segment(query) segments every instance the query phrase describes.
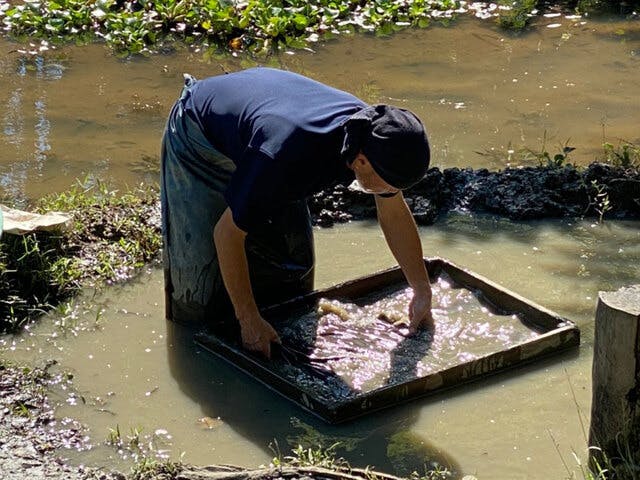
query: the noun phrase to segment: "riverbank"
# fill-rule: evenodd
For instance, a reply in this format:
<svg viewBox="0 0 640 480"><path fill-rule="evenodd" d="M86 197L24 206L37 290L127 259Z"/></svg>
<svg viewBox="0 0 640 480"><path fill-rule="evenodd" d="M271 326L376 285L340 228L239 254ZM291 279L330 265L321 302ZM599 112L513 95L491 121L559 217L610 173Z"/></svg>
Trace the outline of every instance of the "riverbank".
<svg viewBox="0 0 640 480"><path fill-rule="evenodd" d="M430 225L451 211L474 213L485 213L505 217L515 221L537 220L551 218L575 217L594 218L601 222L607 219L640 219L640 170L637 165L626 167L596 162L585 168L577 168L572 165L543 165L535 167L511 168L497 171L450 168L442 171L436 168L430 169L424 179L403 193L418 225ZM326 227L339 222L376 218L375 203L372 196L344 186L339 186L329 192L322 192L314 196L309 203L315 224Z"/></svg>
<svg viewBox="0 0 640 480"><path fill-rule="evenodd" d="M88 480L111 480L116 478L91 471L82 467L70 467L59 456L62 449L69 448L85 449L86 440L83 435L81 426L69 419L58 421L54 416L55 409L47 395L47 389L53 384L60 384L68 381L61 376L49 373L50 363L40 367L11 364L0 359L0 468L4 480L38 480L43 479Z"/></svg>
<svg viewBox="0 0 640 480"><path fill-rule="evenodd" d="M140 458L130 471L126 473L82 466L69 466L63 457L65 450L91 448L88 438L84 435L83 427L71 419L56 420L55 409L47 395L47 391L52 388L72 388L72 378L63 374L50 372L53 363L47 363L40 367L12 364L0 359L0 470L4 480L219 480L315 479L320 480L400 480L400 478L371 470L354 469L343 461L332 456L330 451L300 449L291 456L275 458L270 465L249 469L226 465L196 466L170 462L161 462L148 458ZM426 477L415 477L427 480L445 480L452 477L445 472L437 475L433 473Z"/></svg>

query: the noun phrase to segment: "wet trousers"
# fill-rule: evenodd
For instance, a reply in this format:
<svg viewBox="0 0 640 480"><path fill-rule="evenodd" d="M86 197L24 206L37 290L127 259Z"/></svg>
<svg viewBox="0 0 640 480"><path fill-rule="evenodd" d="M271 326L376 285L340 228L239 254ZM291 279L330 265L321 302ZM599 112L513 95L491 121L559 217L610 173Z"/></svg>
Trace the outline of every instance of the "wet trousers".
<svg viewBox="0 0 640 480"><path fill-rule="evenodd" d="M213 238L213 228L227 207L224 192L235 169L234 162L215 149L198 124L184 109L184 102L196 80L185 74L185 86L180 97L171 110L163 136L161 155L161 199L163 234L163 259L165 279L165 305L167 318L182 323L217 328L221 325L237 324L229 298L223 283ZM314 253L312 227L306 201L299 201L279 209L258 228L247 234L245 245L253 292L259 308L310 292L313 288L314 266Z"/></svg>

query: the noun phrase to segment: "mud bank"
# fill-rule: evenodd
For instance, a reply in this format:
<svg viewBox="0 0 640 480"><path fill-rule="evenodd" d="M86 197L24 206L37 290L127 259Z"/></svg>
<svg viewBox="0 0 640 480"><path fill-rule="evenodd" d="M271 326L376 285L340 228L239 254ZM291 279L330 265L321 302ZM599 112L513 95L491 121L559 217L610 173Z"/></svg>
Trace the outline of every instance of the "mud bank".
<svg viewBox="0 0 640 480"><path fill-rule="evenodd" d="M156 191L146 188L122 195L104 189L92 195L66 192L42 206L39 210L61 210L73 214L73 228L60 234L37 232L28 238L6 235L0 242L0 296L6 300L0 303L0 331L15 331L74 294L83 285L110 284L127 280L135 276L142 266L158 259L161 248L160 202ZM403 193L418 225L430 225L451 211L492 214L519 221L566 217L591 217L601 221L608 219L640 219L640 169L618 167L602 163L593 163L586 168L578 168L571 165L512 168L496 171L452 168L443 170L432 168L421 182ZM318 193L308 201L313 223L321 227L330 227L336 223L376 218L375 197L339 184L332 189Z"/></svg>
<svg viewBox="0 0 640 480"><path fill-rule="evenodd" d="M600 219L640 219L640 171L636 168L627 169L600 163L593 163L582 170L569 164L563 167L549 166L513 168L497 171L452 168L443 170L432 168L421 182L404 193L416 221L419 225L430 225L450 211L492 214L519 221L566 217L594 217ZM373 196L340 185L329 191L321 192L310 200L309 205L315 224L324 227L346 221L375 218L376 212Z"/></svg>

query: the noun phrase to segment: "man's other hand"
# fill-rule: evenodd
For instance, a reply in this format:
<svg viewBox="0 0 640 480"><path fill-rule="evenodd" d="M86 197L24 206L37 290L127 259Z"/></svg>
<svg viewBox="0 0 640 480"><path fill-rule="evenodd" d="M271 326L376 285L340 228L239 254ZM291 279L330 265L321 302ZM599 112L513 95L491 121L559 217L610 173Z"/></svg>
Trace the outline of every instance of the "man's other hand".
<svg viewBox="0 0 640 480"><path fill-rule="evenodd" d="M258 315L252 319L241 323L241 336L243 347L248 350L259 353L269 360L271 357L271 342L282 343L275 329L265 320Z"/></svg>

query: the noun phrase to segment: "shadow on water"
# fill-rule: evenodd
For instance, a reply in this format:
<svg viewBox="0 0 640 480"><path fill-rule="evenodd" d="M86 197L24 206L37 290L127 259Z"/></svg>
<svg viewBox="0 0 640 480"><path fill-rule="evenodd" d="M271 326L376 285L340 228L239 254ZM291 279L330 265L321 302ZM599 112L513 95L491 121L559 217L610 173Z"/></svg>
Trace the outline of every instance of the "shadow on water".
<svg viewBox="0 0 640 480"><path fill-rule="evenodd" d="M415 471L423 474L425 468L432 469L436 466L444 466L453 472L460 473L460 468L457 462L426 439L411 433L410 428L415 423L419 410L407 406L389 409L358 420L339 425L326 424L292 403L282 401L278 394L221 359L197 347L193 340L194 330L167 320L167 348L171 373L178 383L182 391L200 405L203 414L214 418L218 417L255 445L274 455L279 451L285 456L299 445L308 448L328 448L338 443L337 454L347 460L353 466L363 467L370 466L380 470L405 475ZM372 466L371 459L376 459Z"/></svg>

